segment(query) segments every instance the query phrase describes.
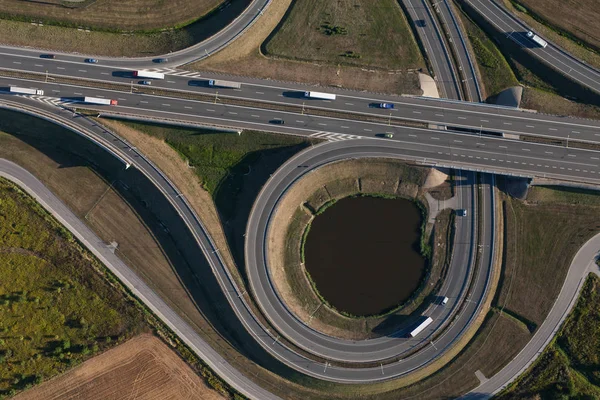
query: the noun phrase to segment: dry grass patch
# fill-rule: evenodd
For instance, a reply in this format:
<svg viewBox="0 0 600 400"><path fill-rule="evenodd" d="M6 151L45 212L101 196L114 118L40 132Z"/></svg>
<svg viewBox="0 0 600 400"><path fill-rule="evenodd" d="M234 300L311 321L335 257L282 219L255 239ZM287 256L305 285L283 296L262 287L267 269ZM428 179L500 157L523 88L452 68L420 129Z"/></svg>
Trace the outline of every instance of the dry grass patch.
<svg viewBox="0 0 600 400"><path fill-rule="evenodd" d="M42 2L32 2L16 0L0 0L0 15L5 19L12 17L28 21L43 21L47 23L67 23L85 27L97 27L124 30L147 30L172 27L183 24L202 17L221 4L224 0L171 0L167 1L145 0L115 0L75 2L54 0L46 0Z"/></svg>
<svg viewBox="0 0 600 400"><path fill-rule="evenodd" d="M600 196L596 196L596 201L594 205L588 199L585 204L578 204L570 200L566 202L567 197L559 191L550 202L550 193L542 193L552 189L532 187L526 203L511 199L505 199L506 227L506 255L501 288L497 303L505 306L507 311L519 318L533 329L542 323L557 297L573 257L582 244L600 230ZM567 191L571 200L577 193Z"/></svg>
<svg viewBox="0 0 600 400"><path fill-rule="evenodd" d="M284 17L293 0L273 0L261 18L240 38L223 50L207 59L188 65L191 70L210 71L295 82L315 83L324 86L338 86L353 89L361 89L385 93L421 94L420 87L417 74L401 68L392 68L388 70L373 69L316 62L304 62L269 58L263 55L260 48ZM411 68L425 68L422 60ZM412 45L416 46L412 37Z"/></svg>
<svg viewBox="0 0 600 400"><path fill-rule="evenodd" d="M179 30L149 34L125 34L105 32L88 32L56 26L39 26L21 22L0 20L0 43L15 46L24 46L42 49L49 49L78 53L117 57L121 56L136 57L142 57L166 53L184 48L194 44L193 37L184 30Z"/></svg>
<svg viewBox="0 0 600 400"><path fill-rule="evenodd" d="M331 64L341 64L395 70L411 68L419 68L423 66L423 60L403 12L398 3L393 0L379 0L375 2L368 0L343 0L335 1L313 0L294 1L284 20L273 36L263 46L267 55L271 56L311 62L323 62Z"/></svg>
<svg viewBox="0 0 600 400"><path fill-rule="evenodd" d="M600 108L596 106L574 102L554 94L544 91L529 87L526 87L523 92L522 101L520 107L526 109L539 110L549 114L560 115L564 115L584 118L588 118L600 120Z"/></svg>
<svg viewBox="0 0 600 400"><path fill-rule="evenodd" d="M214 400L225 398L205 385L199 376L172 350L159 339L151 335L145 334L136 337L104 353L89 360L63 375L16 396L14 400L73 400L77 399L96 400L110 399L115 400L144 399L151 400L173 399Z"/></svg>

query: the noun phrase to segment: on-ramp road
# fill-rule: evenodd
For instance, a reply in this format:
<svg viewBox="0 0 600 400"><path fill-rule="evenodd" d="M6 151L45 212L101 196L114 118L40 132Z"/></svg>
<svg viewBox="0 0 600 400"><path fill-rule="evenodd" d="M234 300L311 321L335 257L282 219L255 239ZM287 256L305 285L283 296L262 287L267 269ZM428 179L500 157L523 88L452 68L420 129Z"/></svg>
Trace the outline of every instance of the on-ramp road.
<svg viewBox="0 0 600 400"><path fill-rule="evenodd" d="M597 234L582 246L575 256L572 262L558 297L548 315L533 337L515 358L500 371L471 392L461 398L471 400L486 399L503 390L531 365L542 352L558 331L575 304L586 277L590 272L599 273L595 260L600 250L600 234Z"/></svg>

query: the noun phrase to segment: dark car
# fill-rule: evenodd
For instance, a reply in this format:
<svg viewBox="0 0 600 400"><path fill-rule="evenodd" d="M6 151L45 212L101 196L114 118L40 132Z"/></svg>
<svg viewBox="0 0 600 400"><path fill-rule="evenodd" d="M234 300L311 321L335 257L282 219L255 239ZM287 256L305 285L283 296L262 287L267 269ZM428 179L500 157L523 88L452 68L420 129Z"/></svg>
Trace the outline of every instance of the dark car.
<svg viewBox="0 0 600 400"><path fill-rule="evenodd" d="M39 56L41 57L39 58L54 59L55 59L55 55L53 54L44 54Z"/></svg>
<svg viewBox="0 0 600 400"><path fill-rule="evenodd" d="M86 64L87 63L91 63L96 64L98 63L98 60L93 58L87 58L89 59L85 59Z"/></svg>
<svg viewBox="0 0 600 400"><path fill-rule="evenodd" d="M145 81L139 81L138 84L143 85L151 85L152 82L148 80L143 80Z"/></svg>
<svg viewBox="0 0 600 400"><path fill-rule="evenodd" d="M280 119L272 119L274 120L270 120L269 123L273 124L277 124L281 125L285 124L284 120Z"/></svg>
<svg viewBox="0 0 600 400"><path fill-rule="evenodd" d="M416 20L415 23L417 27L425 27L426 25L426 21L424 20Z"/></svg>
<svg viewBox="0 0 600 400"><path fill-rule="evenodd" d="M457 216L462 217L466 217L467 215L467 210L465 209L457 209L455 212Z"/></svg>
<svg viewBox="0 0 600 400"><path fill-rule="evenodd" d="M394 104L390 103L380 103L379 106L380 108L385 109L392 109L394 108Z"/></svg>
<svg viewBox="0 0 600 400"><path fill-rule="evenodd" d="M154 59L153 62L158 63L164 63L169 61L168 58L157 58L159 59Z"/></svg>

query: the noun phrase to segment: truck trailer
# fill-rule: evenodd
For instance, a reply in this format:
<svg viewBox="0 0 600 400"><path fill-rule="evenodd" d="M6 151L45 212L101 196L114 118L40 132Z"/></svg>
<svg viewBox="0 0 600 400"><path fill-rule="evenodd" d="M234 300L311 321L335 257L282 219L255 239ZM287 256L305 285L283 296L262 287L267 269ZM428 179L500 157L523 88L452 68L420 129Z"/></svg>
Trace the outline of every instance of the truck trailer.
<svg viewBox="0 0 600 400"><path fill-rule="evenodd" d="M84 97L82 101L82 102L90 104L105 105L117 105L117 100L106 99L102 98L88 97Z"/></svg>
<svg viewBox="0 0 600 400"><path fill-rule="evenodd" d="M15 87L13 86L9 88L9 92L11 93L22 94L37 95L41 95L45 94L43 90L27 88Z"/></svg>
<svg viewBox="0 0 600 400"><path fill-rule="evenodd" d="M161 79L161 81L165 77L163 73L153 72L142 70L138 71L134 71L133 73L134 77L152 79Z"/></svg>
<svg viewBox="0 0 600 400"><path fill-rule="evenodd" d="M320 92L306 91L304 94L305 97L313 99L334 100L336 99L336 95L327 93Z"/></svg>
<svg viewBox="0 0 600 400"><path fill-rule="evenodd" d="M409 335L410 337L414 337L416 336L421 332L429 325L434 321L431 317L428 317L423 321L410 332Z"/></svg>
<svg viewBox="0 0 600 400"><path fill-rule="evenodd" d="M546 48L548 44L545 40L540 37L532 32L533 31L529 31L528 33L527 31L527 37L529 38L542 48Z"/></svg>
<svg viewBox="0 0 600 400"><path fill-rule="evenodd" d="M241 83L231 81L221 80L209 80L208 84L212 87L219 87L236 89L240 89L241 87Z"/></svg>

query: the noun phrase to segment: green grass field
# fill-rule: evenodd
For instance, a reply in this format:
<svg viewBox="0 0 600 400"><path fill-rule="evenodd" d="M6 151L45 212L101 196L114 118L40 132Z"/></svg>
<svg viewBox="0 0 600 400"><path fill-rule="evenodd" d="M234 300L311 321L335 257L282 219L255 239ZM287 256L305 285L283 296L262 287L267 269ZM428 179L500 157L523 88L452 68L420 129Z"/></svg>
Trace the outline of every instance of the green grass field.
<svg viewBox="0 0 600 400"><path fill-rule="evenodd" d="M586 282L577 304L558 334L556 339L544 352L533 366L517 382L498 398L503 400L514 399L600 399L600 278L592 274Z"/></svg>
<svg viewBox="0 0 600 400"><path fill-rule="evenodd" d="M463 11L458 14L461 18L477 61L487 96L493 96L505 89L519 84L506 60L502 54L495 45L489 38Z"/></svg>
<svg viewBox="0 0 600 400"><path fill-rule="evenodd" d="M397 2L393 0L338 0L334 1L318 0L295 1L277 32L263 47L268 55L290 59L362 66L398 70L408 68L419 68L424 66L424 62L405 17Z"/></svg>
<svg viewBox="0 0 600 400"><path fill-rule="evenodd" d="M144 330L148 330L143 314L99 273L101 266L74 238L32 199L11 183L0 179L0 394L9 395L56 375L118 341Z"/></svg>
<svg viewBox="0 0 600 400"><path fill-rule="evenodd" d="M126 125L150 135L163 139L186 159L199 177L204 188L214 196L220 186L227 176L236 172L248 172L248 166L262 156L259 152L279 149L308 143L306 140L288 135L281 135L250 131L245 131L240 135L233 133L227 133L197 129L174 128L166 126L127 122Z"/></svg>

